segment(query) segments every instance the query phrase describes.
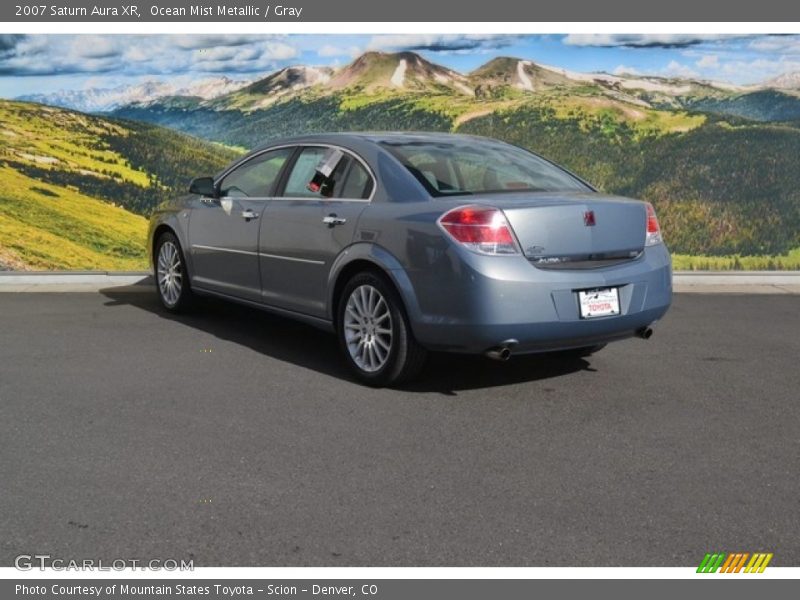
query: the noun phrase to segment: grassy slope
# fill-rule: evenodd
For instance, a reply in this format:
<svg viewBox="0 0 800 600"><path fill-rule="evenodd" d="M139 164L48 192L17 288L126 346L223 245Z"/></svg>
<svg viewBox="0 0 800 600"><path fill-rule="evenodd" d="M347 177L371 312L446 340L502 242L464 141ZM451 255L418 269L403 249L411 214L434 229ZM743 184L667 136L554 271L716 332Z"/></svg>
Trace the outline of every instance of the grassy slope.
<svg viewBox="0 0 800 600"><path fill-rule="evenodd" d="M0 195L0 261L13 268L44 269L70 269L131 270L144 268L146 264L144 241L147 223L145 218L103 201L83 195L75 191L33 180L7 167L0 167L0 179L3 183Z"/></svg>
<svg viewBox="0 0 800 600"><path fill-rule="evenodd" d="M154 126L120 122L35 104L0 101L0 268L25 269L77 269L128 270L146 267L145 237L147 223L144 215L158 203L184 185L189 173L212 173L237 153L231 150L199 142L181 134L170 132Z"/></svg>
<svg viewBox="0 0 800 600"><path fill-rule="evenodd" d="M145 266L144 238L146 230L145 218L71 188L55 185L28 176L6 163L30 165L40 169L63 171L86 177L91 172L98 179L112 179L115 173L121 180L142 187L148 187L150 182L145 173L130 168L123 157L99 145L100 137L109 133L121 136L129 134L124 128L67 111L21 103L1 102L0 107L0 159L5 163L0 169L0 261L13 268L55 269L137 269Z"/></svg>
<svg viewBox="0 0 800 600"><path fill-rule="evenodd" d="M674 270L708 271L741 270L800 270L800 248L796 248L783 255L743 256L739 255L713 256L697 256L678 254L672 254Z"/></svg>

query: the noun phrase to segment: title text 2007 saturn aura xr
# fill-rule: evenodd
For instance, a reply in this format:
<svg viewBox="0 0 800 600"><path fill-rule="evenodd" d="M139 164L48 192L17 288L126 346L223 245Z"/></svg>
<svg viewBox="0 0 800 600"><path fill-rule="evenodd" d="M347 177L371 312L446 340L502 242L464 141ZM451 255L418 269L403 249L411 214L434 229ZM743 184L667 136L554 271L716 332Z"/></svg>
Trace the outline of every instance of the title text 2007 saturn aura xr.
<svg viewBox="0 0 800 600"><path fill-rule="evenodd" d="M364 133L310 135L273 142L252 152L214 178L202 177L192 181L189 195L159 208L151 220L149 236L159 296L167 310L183 309L195 294L209 294L261 307L336 331L349 366L362 381L375 385L394 384L412 377L423 363L427 350L485 354L501 361L512 355L564 349L585 357L610 341L636 335L650 337L652 324L664 315L671 303L671 262L652 206L644 202L601 194L579 178L526 150L491 139L440 134Z"/></svg>

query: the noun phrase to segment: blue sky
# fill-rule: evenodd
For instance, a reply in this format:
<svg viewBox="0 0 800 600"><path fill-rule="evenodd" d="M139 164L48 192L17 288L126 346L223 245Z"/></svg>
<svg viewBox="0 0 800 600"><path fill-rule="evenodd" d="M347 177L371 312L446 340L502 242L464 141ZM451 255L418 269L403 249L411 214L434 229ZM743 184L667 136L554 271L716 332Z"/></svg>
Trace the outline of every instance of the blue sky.
<svg viewBox="0 0 800 600"><path fill-rule="evenodd" d="M0 35L0 96L5 97L67 89L102 88L151 80L191 80L222 75L237 79L254 79L290 64L341 66L365 50L413 50L433 61L466 73L495 56L514 56L575 71L593 71L701 78L740 84L756 83L786 72L800 71L800 35L742 36L661 34L655 35L532 35L528 36L435 34L413 35L293 35L289 36L223 35Z"/></svg>

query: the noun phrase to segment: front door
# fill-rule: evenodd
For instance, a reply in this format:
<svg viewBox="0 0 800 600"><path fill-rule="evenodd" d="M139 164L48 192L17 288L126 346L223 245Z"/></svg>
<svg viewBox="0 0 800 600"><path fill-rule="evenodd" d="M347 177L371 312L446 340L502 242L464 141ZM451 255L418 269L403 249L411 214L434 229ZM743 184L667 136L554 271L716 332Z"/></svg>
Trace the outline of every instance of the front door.
<svg viewBox="0 0 800 600"><path fill-rule="evenodd" d="M333 262L340 252L352 242L360 215L372 194L374 182L367 169L355 156L345 153L324 186L314 191L308 187L314 178L318 165L323 161L329 148L321 146L308 146L300 150L291 166L282 189L267 208L260 232L260 262L263 287L263 301L267 304L322 318L326 317L327 279Z"/></svg>
<svg viewBox="0 0 800 600"><path fill-rule="evenodd" d="M261 289L258 248L260 227L265 209L284 165L293 152L287 148L262 153L238 165L217 183L218 198L199 198L194 202L190 220L189 233L194 272L193 283L199 288L260 302Z"/></svg>

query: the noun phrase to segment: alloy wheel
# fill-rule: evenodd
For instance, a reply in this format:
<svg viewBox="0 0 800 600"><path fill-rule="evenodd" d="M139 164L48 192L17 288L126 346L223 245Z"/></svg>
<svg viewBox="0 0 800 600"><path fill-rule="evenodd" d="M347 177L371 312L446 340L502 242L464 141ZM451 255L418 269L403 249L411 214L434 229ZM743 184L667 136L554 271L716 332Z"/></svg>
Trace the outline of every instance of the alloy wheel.
<svg viewBox="0 0 800 600"><path fill-rule="evenodd" d="M162 297L166 304L170 306L176 305L180 298L183 284L183 278L181 258L177 246L171 241L165 241L160 247L158 256L157 271L159 289Z"/></svg>
<svg viewBox="0 0 800 600"><path fill-rule="evenodd" d="M367 372L377 372L388 362L392 346L393 332L390 308L384 296L372 285L365 284L354 288L347 301L344 317L344 332L345 340L350 356L359 368Z"/></svg>

